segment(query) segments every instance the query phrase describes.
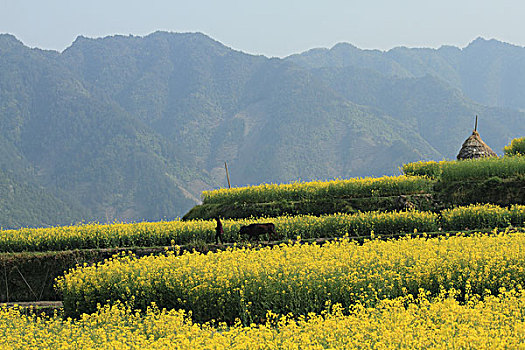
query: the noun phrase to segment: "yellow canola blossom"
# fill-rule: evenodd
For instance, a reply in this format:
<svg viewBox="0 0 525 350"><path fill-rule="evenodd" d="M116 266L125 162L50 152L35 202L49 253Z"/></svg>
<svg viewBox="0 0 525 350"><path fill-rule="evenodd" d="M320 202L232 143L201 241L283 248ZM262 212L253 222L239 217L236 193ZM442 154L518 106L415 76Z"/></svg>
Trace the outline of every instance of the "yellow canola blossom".
<svg viewBox="0 0 525 350"><path fill-rule="evenodd" d="M376 178L370 177L362 178L340 179L327 181L296 182L288 184L265 184L227 189L219 189L211 191L204 191L202 194L203 204L217 203L268 202L286 200L313 200L317 198L336 197L363 197L405 195L431 191L433 183L430 179L416 176L384 176Z"/></svg>
<svg viewBox="0 0 525 350"><path fill-rule="evenodd" d="M488 228L493 228L497 227L502 228L507 227L511 225L519 227L523 227L525 223L525 205L514 205L509 208L502 207L490 204L478 205L472 204L468 206L458 207L451 209L447 209L441 212L440 225L445 230L463 230L467 228L473 229Z"/></svg>
<svg viewBox="0 0 525 350"><path fill-rule="evenodd" d="M326 302L340 303L347 308L359 301L371 305L382 299L390 299L408 294L417 295L422 288L436 296L442 290L456 289L468 294L485 295L488 291L495 295L502 286L508 289L525 284L525 233L495 233L433 238L405 238L394 241L371 240L361 245L345 239L323 245L309 244L285 245L255 249L231 249L211 254L188 253L181 255L153 256L137 259L127 256L89 267L81 267L67 274L56 282L63 296L66 312L73 315L96 310L97 303L133 301L136 308L145 309L152 301L161 307L190 310L197 321L214 320L232 322L239 317L244 324L263 321L267 310L282 314L292 313L297 315L322 311Z"/></svg>
<svg viewBox="0 0 525 350"><path fill-rule="evenodd" d="M168 222L120 224L105 225L91 224L49 228L10 230L0 230L0 252L36 251L97 248L162 246L198 243L215 243L215 220L176 221ZM271 221L276 225L277 236L281 239L291 239L299 235L305 238L341 237L347 234L355 236L368 236L372 230L386 234L419 231L437 231L437 214L429 212L408 211L398 212L371 212L351 214L335 214L318 217L309 215L285 216L275 218L253 219L223 220L225 242L236 242L247 238L239 235L240 227L254 222Z"/></svg>
<svg viewBox="0 0 525 350"><path fill-rule="evenodd" d="M126 224L122 223L106 224L88 224L47 228L25 228L17 230L0 230L0 251L9 252L59 250L141 246L170 245L171 241L177 240L176 244L193 240L209 240L215 227L211 221L197 220L190 222L175 220L150 223L146 222Z"/></svg>
<svg viewBox="0 0 525 350"><path fill-rule="evenodd" d="M367 308L358 304L345 314L337 305L321 315L311 314L305 317L269 317L267 324L244 326L238 323L229 327L223 324L216 326L194 323L180 311L160 311L156 308L151 308L143 315L121 306L105 306L92 315L85 314L78 320L28 316L15 309L0 309L0 348L7 350L12 349L325 349L501 349L519 349L525 346L525 321L523 315L525 298L521 292L504 292L498 296L487 296L483 302L472 300L462 305L453 298L443 297L431 302L423 294L416 300L406 297L381 302L377 307Z"/></svg>
<svg viewBox="0 0 525 350"><path fill-rule="evenodd" d="M376 234L387 235L415 232L437 232L440 226L445 230L483 229L504 228L510 225L517 226L524 226L525 218L525 205L515 205L507 208L487 204L483 205L473 205L444 210L440 218L438 214L422 211L362 212L354 214L335 214L319 216L305 215L270 218L230 220L223 220L225 242L237 242L247 239L239 235L240 226L256 222L269 221L275 224L278 238L284 240L300 236L304 239L315 238L353 236L368 237L373 230ZM0 230L0 252L13 252L124 247L140 247L214 243L216 221L199 220L187 221L176 221L167 222L119 224L106 225L94 224L48 228L11 230Z"/></svg>

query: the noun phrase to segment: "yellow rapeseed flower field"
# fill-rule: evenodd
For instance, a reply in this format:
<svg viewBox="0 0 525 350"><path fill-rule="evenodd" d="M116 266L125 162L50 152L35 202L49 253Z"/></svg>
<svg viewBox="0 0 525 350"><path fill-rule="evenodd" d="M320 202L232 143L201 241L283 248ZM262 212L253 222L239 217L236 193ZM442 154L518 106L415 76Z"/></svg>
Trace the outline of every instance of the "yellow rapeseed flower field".
<svg viewBox="0 0 525 350"><path fill-rule="evenodd" d="M437 232L440 227L446 230L485 229L502 228L512 225L523 226L525 219L525 206L517 205L507 208L488 205L473 205L442 211L441 220L437 214L430 212L409 211L389 212L368 212L352 214L335 214L319 216L303 215L272 218L223 220L225 242L238 242L247 238L238 236L240 227L251 223L269 221L275 224L278 238L286 240L294 238L299 235L305 239L314 238L353 236L368 237L373 230L377 234L387 235L414 232ZM28 228L17 230L0 230L0 252L44 251L55 250L125 247L137 247L182 245L196 243L213 243L215 234L215 221L200 220L184 221L175 221L166 222L117 224L106 225L92 224L46 228Z"/></svg>
<svg viewBox="0 0 525 350"><path fill-rule="evenodd" d="M131 256L120 257L94 266L79 267L58 280L57 285L63 295L66 313L73 315L95 311L98 304L120 301L133 301L135 307L145 309L152 301L161 307L191 311L195 320L204 321L213 319L230 323L239 318L246 324L263 321L268 309L279 314L291 313L297 315L321 311L327 301L342 304L345 308L360 302L371 305L382 299L390 299L409 294L418 295L420 288L436 295L442 290L457 289L462 293L485 294L489 291L495 295L501 287L514 288L525 283L525 233L495 232L489 234L461 235L428 239L424 236L416 238L407 237L396 241L371 240L361 245L344 239L323 245L309 244L284 244L271 248L254 249L238 248L208 254L186 253L182 255L152 256L136 259Z"/></svg>
<svg viewBox="0 0 525 350"><path fill-rule="evenodd" d="M511 291L495 296L486 296L482 302L474 299L460 305L453 297L442 296L431 302L424 294L415 299L405 297L383 301L373 308L357 304L344 312L337 305L320 315L314 314L297 317L277 317L270 314L265 324L244 326L238 323L229 327L225 325L195 324L181 311L159 311L155 306L142 315L122 306L103 307L93 314L85 314L75 321L58 317L37 317L24 315L17 309L0 309L0 348L7 350L16 349L232 349L449 349L521 349L525 343L525 323L523 315L525 300L522 292Z"/></svg>
<svg viewBox="0 0 525 350"><path fill-rule="evenodd" d="M120 224L105 225L93 224L49 228L10 230L0 230L0 252L36 251L97 248L162 246L190 244L196 242L213 243L215 234L215 220L206 220L178 221L167 222ZM436 221L438 215L428 212L409 211L411 212L392 212L388 213L374 212L351 214L335 214L318 217L306 215L271 218L231 220L223 220L224 236L226 242L237 242L245 238L239 236L240 227L254 222L271 221L276 225L278 237L282 239L290 239L300 235L306 238L333 237L341 237L347 234L355 236L368 236L372 230L389 234L411 232L415 229L422 231L436 231L438 227Z"/></svg>
<svg viewBox="0 0 525 350"><path fill-rule="evenodd" d="M289 184L263 184L256 186L239 187L228 189L221 189L210 191L204 191L202 195L203 203L218 203L267 202L287 200L293 201L332 197L363 197L405 195L431 191L433 183L430 179L416 176L384 176L377 178L368 177L364 178L341 179L329 181L296 182Z"/></svg>

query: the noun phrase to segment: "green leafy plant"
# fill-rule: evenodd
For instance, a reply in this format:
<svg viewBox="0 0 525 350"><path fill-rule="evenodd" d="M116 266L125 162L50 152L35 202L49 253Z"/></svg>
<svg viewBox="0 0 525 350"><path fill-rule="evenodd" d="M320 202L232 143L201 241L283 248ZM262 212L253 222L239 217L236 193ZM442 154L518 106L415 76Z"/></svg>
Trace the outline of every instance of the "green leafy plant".
<svg viewBox="0 0 525 350"><path fill-rule="evenodd" d="M520 137L522 138L516 138L512 140L510 144L504 147L504 154L507 156L514 156L519 155L524 156L525 154L525 137Z"/></svg>

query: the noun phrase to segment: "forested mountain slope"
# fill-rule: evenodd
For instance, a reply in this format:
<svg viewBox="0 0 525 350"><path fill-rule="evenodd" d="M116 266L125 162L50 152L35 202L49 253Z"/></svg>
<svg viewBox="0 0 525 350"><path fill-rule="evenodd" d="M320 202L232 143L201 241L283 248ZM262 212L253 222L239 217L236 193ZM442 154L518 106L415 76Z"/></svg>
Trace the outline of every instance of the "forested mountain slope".
<svg viewBox="0 0 525 350"><path fill-rule="evenodd" d="M438 50L401 48L385 52L360 50L347 44L340 44L329 50L314 50L284 59L255 56L233 50L202 34L194 33L181 34L158 32L145 37L117 36L98 39L79 38L62 53L28 48L11 35L0 36L0 169L11 180L46 193L47 199L34 196L34 209L28 209L30 220L16 214L0 214L0 227L64 224L78 220L156 220L180 216L199 201L200 191L225 185L224 161L228 161L233 185L371 175L394 174L402 163L422 159L452 158L472 129L474 115L480 115L480 131L485 141L498 151L513 138L525 134L525 115L517 110L521 105L520 56L524 49L497 42L478 40L463 50L447 47ZM478 59L469 68L467 52ZM44 206L52 212L44 215L35 209ZM61 205L73 208L69 214Z"/></svg>
<svg viewBox="0 0 525 350"><path fill-rule="evenodd" d="M369 69L387 77L414 78L431 75L444 81L451 86L459 89L470 99L487 106L494 106L525 109L525 48L497 41L478 38L463 49L450 46L444 46L438 49L400 47L384 52L376 50L361 50L352 45L345 43L339 44L330 49L313 49L304 53L290 56L286 59L307 68L316 68L331 67L335 68L356 67Z"/></svg>

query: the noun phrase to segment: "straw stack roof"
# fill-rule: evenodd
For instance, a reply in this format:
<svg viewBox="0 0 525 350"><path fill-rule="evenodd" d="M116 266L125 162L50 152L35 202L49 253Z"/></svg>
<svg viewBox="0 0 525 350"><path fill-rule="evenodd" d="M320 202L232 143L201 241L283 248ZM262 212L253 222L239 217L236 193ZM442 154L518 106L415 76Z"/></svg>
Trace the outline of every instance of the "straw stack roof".
<svg viewBox="0 0 525 350"><path fill-rule="evenodd" d="M457 159L460 160L477 158L488 157L493 157L497 155L481 138L478 132L474 130L471 136L467 138L463 144L461 149L457 156Z"/></svg>

